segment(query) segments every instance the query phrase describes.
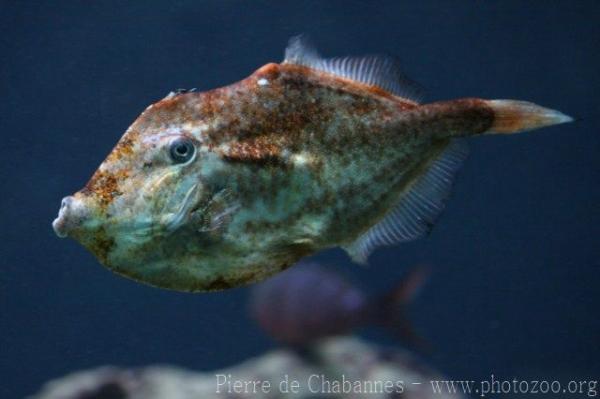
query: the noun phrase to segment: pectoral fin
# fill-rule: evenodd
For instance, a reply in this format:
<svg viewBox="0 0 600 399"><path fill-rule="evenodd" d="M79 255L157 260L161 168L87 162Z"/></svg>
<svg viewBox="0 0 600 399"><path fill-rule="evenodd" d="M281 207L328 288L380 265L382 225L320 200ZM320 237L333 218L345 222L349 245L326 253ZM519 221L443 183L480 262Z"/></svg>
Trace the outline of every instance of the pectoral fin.
<svg viewBox="0 0 600 399"><path fill-rule="evenodd" d="M208 200L205 205L194 211L194 217L198 217L199 225L198 231L202 233L207 233L213 236L219 236L226 228L231 221L235 212L240 208L239 204L235 199L230 190L226 189L221 189Z"/></svg>

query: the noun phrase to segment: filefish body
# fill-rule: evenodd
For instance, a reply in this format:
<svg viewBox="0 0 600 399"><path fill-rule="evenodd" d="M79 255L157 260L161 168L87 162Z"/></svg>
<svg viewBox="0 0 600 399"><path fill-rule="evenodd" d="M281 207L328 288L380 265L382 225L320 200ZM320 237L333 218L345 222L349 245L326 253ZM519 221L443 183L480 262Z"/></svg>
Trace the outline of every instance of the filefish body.
<svg viewBox="0 0 600 399"><path fill-rule="evenodd" d="M59 236L71 236L90 250L102 263L117 273L154 286L186 291L203 291L224 289L258 281L290 266L302 257L330 247L343 246L357 262L364 262L374 248L416 238L427 232L442 209L454 175L466 153L458 138L487 133L511 133L569 121L568 116L530 103L507 100L465 99L421 105L415 100L413 87L399 74L393 61L383 57L323 59L298 38L290 42L284 63L266 65L236 84L207 92L177 91L147 108L130 127L81 192L63 199L61 210L52 225Z"/></svg>

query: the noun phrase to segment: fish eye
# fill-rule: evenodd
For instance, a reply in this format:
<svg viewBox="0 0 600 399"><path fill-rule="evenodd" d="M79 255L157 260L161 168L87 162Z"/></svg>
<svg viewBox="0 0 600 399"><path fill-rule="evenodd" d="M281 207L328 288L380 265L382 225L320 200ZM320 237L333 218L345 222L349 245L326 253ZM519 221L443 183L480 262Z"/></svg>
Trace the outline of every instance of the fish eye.
<svg viewBox="0 0 600 399"><path fill-rule="evenodd" d="M193 144L189 139L185 138L178 138L170 143L169 153L172 160L176 163L184 163L190 160L193 156L195 152L195 148Z"/></svg>

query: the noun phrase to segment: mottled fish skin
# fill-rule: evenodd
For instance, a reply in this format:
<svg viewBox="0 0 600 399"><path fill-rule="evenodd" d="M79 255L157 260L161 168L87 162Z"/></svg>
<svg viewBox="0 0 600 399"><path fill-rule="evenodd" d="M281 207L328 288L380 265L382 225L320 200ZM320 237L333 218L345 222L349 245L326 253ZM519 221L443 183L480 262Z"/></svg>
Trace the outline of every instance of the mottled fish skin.
<svg viewBox="0 0 600 399"><path fill-rule="evenodd" d="M82 243L105 265L117 273L151 285L185 291L209 291L229 288L261 280L288 267L304 256L329 247L349 245L383 217L449 144L452 138L489 132L498 122L497 113L487 100L465 99L423 105L391 94L382 89L301 65L286 63L265 65L249 77L230 86L206 92L175 92L147 108L126 132L83 190L66 199L54 226L58 235L69 235ZM178 164L169 159L169 145L183 137L195 146L194 157L187 162Z"/></svg>

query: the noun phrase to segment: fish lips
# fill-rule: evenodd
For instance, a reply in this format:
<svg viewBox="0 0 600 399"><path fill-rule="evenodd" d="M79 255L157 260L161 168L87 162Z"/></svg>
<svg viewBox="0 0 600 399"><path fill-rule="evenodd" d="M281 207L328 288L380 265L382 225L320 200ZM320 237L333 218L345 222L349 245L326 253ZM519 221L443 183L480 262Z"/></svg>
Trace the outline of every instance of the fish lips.
<svg viewBox="0 0 600 399"><path fill-rule="evenodd" d="M81 199L75 196L68 196L62 199L60 209L57 218L52 222L52 226L57 236L62 238L66 237L83 226L84 222L89 218L90 213L88 208Z"/></svg>

